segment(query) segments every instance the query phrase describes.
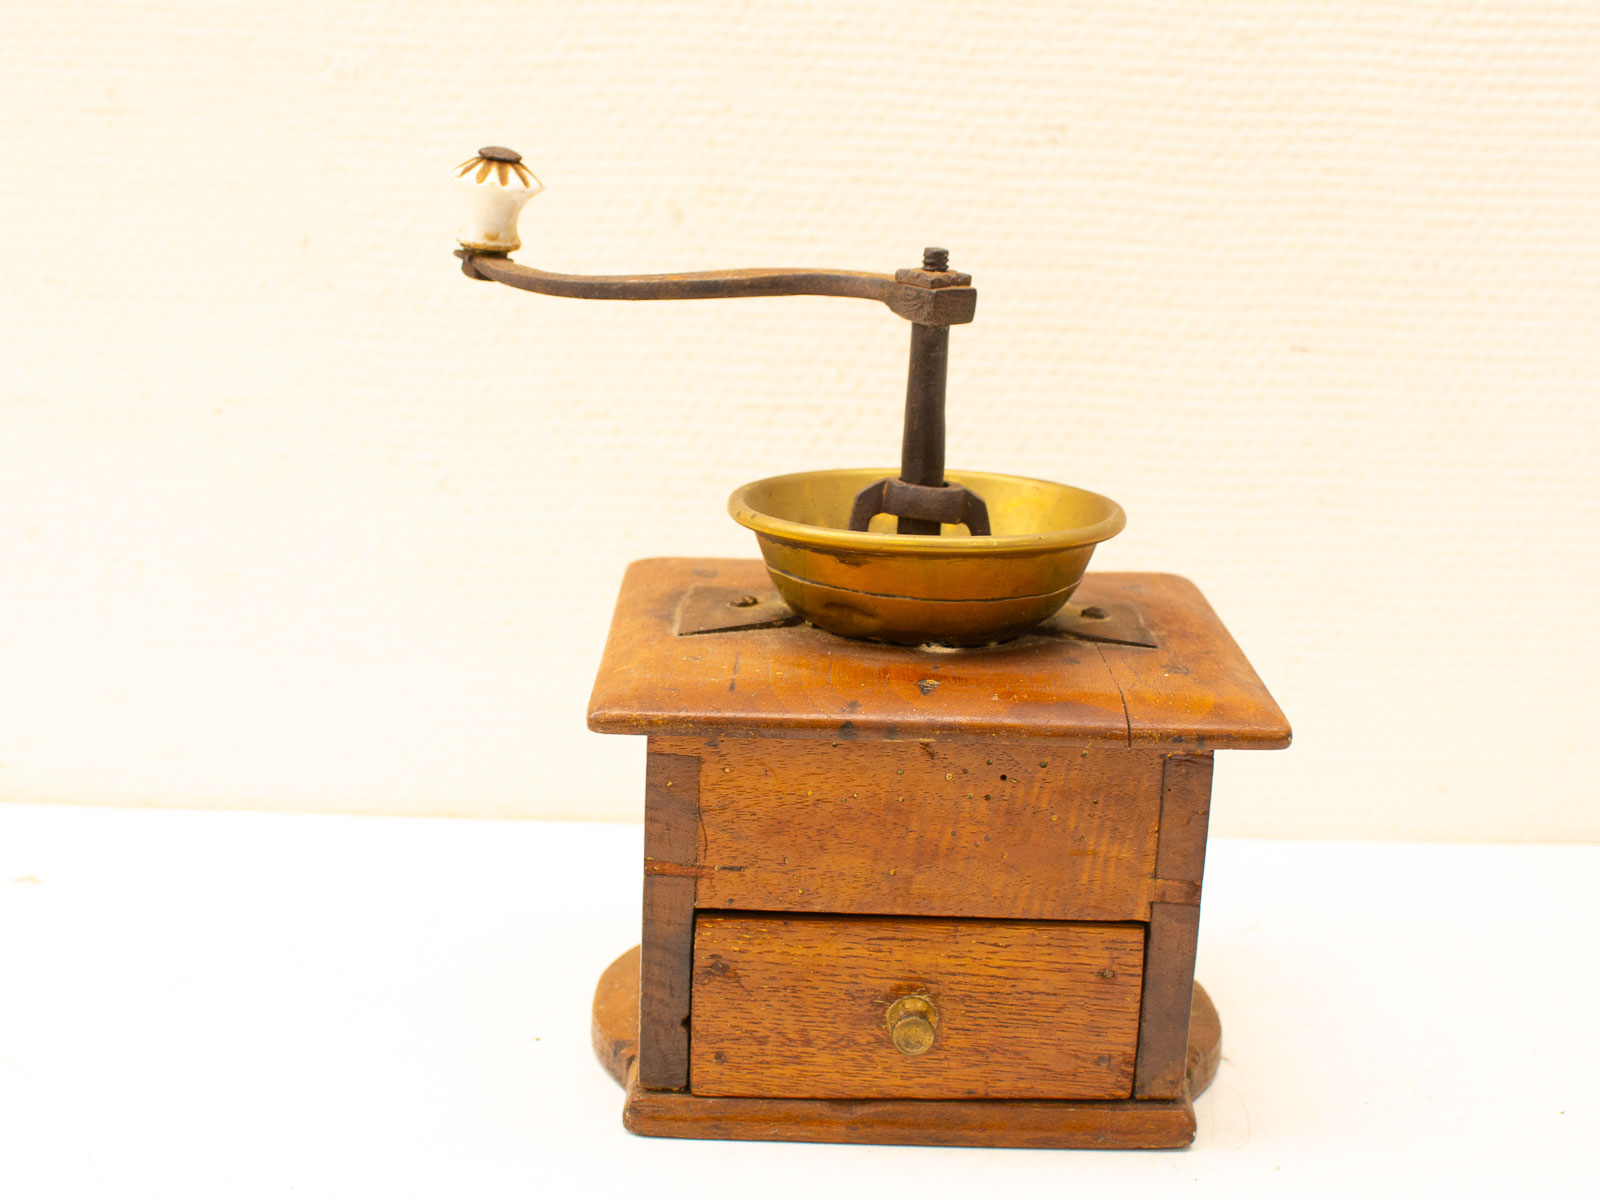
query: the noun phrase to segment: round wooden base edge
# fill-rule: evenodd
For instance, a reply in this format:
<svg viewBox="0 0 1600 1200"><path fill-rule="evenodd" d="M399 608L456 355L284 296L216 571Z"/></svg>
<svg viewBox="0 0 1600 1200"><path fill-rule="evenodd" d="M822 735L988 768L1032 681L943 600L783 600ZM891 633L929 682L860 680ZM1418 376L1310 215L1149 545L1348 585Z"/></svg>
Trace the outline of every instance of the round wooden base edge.
<svg viewBox="0 0 1600 1200"><path fill-rule="evenodd" d="M591 1030L592 1045L602 1066L626 1088L630 1088L637 1055L640 947L635 946L616 959L601 975L594 994ZM1184 1145L1192 1136L1192 1101L1213 1082L1220 1062L1221 1028L1216 1008L1202 986L1194 984L1187 1052L1185 1095L1177 1102L1126 1101L1092 1102L1079 1106L1087 1113L1111 1114L1119 1106L1148 1107L1165 1103L1183 1108L1190 1133L1179 1140L1176 1136L1165 1145ZM1151 1145L1150 1141L1126 1142L1104 1138L1070 1142L1075 1145ZM812 1140L847 1140L822 1136L819 1129L811 1134ZM698 1136L729 1136L706 1128ZM665 1132L640 1128L638 1132ZM686 1136L698 1135L685 1129ZM991 1139L981 1144L998 1144ZM1014 1102L974 1102L1010 1104ZM1070 1144L1059 1140L1051 1144Z"/></svg>

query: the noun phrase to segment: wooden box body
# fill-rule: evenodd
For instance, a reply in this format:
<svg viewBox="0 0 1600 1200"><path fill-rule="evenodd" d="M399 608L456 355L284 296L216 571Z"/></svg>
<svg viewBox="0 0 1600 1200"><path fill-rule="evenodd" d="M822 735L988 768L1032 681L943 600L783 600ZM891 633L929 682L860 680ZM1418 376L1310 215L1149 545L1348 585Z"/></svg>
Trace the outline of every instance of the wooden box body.
<svg viewBox="0 0 1600 1200"><path fill-rule="evenodd" d="M759 562L667 559L634 563L627 575L589 711L592 729L648 735L644 923L638 970L638 1025L624 1121L637 1132L676 1135L1000 1145L1175 1146L1193 1138L1191 1004L1213 751L1287 746L1289 727L1261 683L1192 584L1168 575L1089 575L1075 600L1128 618L1107 642L1090 622L977 650L906 649L846 641L802 625L692 632L684 613L724 594L764 615L770 586ZM884 1014L899 996L927 997L939 1016L930 1050L910 1056L895 1047Z"/></svg>

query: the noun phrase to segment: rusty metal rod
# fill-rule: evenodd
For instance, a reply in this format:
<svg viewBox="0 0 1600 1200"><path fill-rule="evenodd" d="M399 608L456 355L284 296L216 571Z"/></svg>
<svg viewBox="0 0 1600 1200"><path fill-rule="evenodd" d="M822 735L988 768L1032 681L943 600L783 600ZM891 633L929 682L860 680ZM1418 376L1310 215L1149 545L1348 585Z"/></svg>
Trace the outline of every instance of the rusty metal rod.
<svg viewBox="0 0 1600 1200"><path fill-rule="evenodd" d="M477 279L491 281L528 291L566 298L633 301L709 299L809 295L865 299L882 302L899 316L915 323L950 325L972 321L977 293L969 286L930 288L878 273L845 270L762 268L655 275L575 275L550 272L519 264L502 255L458 249L465 275Z"/></svg>
<svg viewBox="0 0 1600 1200"><path fill-rule="evenodd" d="M948 326L912 324L900 476L907 483L940 488L945 482L945 413L949 334ZM897 529L900 534L939 535L940 522L900 516Z"/></svg>
<svg viewBox="0 0 1600 1200"><path fill-rule="evenodd" d="M560 297L641 301L731 298L792 295L817 295L886 300L897 284L892 275L845 270L760 268L650 275L575 275L550 272L519 264L507 258L478 253L469 258L472 274L521 289Z"/></svg>

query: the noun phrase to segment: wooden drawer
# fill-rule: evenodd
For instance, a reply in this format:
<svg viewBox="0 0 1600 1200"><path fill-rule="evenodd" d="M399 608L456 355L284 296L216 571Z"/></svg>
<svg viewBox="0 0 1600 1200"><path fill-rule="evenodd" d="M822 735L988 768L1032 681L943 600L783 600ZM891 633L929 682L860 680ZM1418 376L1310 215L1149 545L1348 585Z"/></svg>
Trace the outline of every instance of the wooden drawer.
<svg viewBox="0 0 1600 1200"><path fill-rule="evenodd" d="M696 920L690 1038L690 1087L696 1095L834 1098L1007 1098L1114 1099L1130 1097L1133 1083L1143 969L1144 927L1138 924L703 913ZM914 997L899 1009L934 1026L931 1047L915 1055L898 1049L887 1018L891 1007L903 997ZM931 1003L933 1013L921 1015L921 997Z"/></svg>

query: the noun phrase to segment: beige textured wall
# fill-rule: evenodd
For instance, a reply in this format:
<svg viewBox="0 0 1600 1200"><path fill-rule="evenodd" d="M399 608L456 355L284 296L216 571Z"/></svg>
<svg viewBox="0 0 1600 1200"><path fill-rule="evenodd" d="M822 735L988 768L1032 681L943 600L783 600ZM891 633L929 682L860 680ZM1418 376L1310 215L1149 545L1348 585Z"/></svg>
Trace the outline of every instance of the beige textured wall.
<svg viewBox="0 0 1600 1200"><path fill-rule="evenodd" d="M1600 486L1600 7L1585 3L814 4L44 4L0 8L0 797L23 800L613 817L638 815L642 747L584 733L584 704L623 564L646 554L751 554L722 505L734 484L780 470L891 462L897 451L906 328L871 305L816 299L657 306L584 305L470 284L455 273L448 168L488 140L519 146L550 188L524 215L525 261L579 271L695 269L723 265L909 266L925 243L947 244L982 292L978 321L952 337L950 462L1057 478L1116 496L1131 520L1096 565L1187 573L1207 591L1296 724L1293 751L1224 760L1215 827L1225 833L1475 838L1600 838L1593 768Z"/></svg>

